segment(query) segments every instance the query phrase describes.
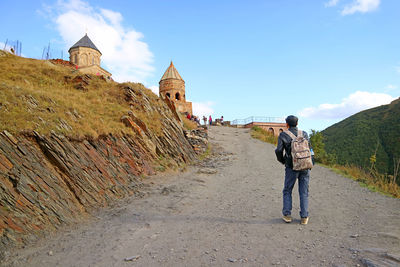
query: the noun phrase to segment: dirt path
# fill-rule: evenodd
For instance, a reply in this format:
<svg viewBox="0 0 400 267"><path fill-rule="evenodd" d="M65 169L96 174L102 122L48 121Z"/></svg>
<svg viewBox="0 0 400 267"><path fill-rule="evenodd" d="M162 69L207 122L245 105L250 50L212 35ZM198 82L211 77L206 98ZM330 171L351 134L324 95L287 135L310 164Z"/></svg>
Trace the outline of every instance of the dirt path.
<svg viewBox="0 0 400 267"><path fill-rule="evenodd" d="M251 138L248 130L219 127L212 127L209 138L218 152L214 160L205 161L202 166L192 167L186 172L169 176L150 178L155 183L148 188L146 197L127 200L111 210L100 213L95 221L49 238L10 257L16 266L226 266L354 266L377 262L381 266L398 266L400 262L400 201L369 191L350 180L317 165L312 171L310 185L310 223L305 226L299 225L297 184L294 193L293 213L295 220L290 225L281 221L281 205L284 168L276 161L273 146Z"/></svg>

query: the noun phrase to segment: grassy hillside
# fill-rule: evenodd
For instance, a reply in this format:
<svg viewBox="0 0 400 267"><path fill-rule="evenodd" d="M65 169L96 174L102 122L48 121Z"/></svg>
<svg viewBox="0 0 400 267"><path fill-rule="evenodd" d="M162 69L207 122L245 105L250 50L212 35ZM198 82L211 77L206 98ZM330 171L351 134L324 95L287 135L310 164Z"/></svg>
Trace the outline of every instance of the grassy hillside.
<svg viewBox="0 0 400 267"><path fill-rule="evenodd" d="M395 160L400 158L400 98L387 105L381 106L360 112L328 128L321 133L324 135L325 148L328 153L332 153L336 155L339 164L354 164L366 168L370 168L372 164L375 164L377 170L382 173L393 174L394 159ZM373 155L376 155L376 162L374 163Z"/></svg>
<svg viewBox="0 0 400 267"><path fill-rule="evenodd" d="M121 84L111 81L106 81L100 77L92 75L88 79L88 83L83 90L76 89L78 82L73 79L82 74L70 66L56 65L48 61L22 58L0 51L0 131L6 130L14 134L25 130L30 131L34 130L45 135L51 131L79 138L85 136L97 137L102 134L112 133L118 135L122 133L132 133L131 129L124 126L121 122L121 116L126 115L130 108L124 98L123 87L127 84ZM140 118L154 132L162 134L158 120L157 114L144 114L139 107L133 107L136 116ZM130 83L129 86L147 95L152 105L159 105L159 98L141 84Z"/></svg>

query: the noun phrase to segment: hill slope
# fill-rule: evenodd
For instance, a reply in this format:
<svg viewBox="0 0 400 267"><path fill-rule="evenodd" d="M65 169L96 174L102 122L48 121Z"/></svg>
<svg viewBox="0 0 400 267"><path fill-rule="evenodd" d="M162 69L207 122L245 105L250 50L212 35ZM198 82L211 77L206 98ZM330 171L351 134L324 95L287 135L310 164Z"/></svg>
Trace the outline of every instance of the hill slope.
<svg viewBox="0 0 400 267"><path fill-rule="evenodd" d="M71 224L90 215L94 208L110 205L117 199L136 194L146 176L168 169L177 169L196 159L196 154L190 141L191 137L183 128L182 123L171 102L164 101L140 84L130 83L119 84L96 76L83 75L72 67L55 64L47 61L17 57L0 50L0 262L5 248L30 242L50 230L54 230L66 224ZM198 144L203 138L193 138Z"/></svg>
<svg viewBox="0 0 400 267"><path fill-rule="evenodd" d="M133 134L134 132L122 124L120 118L131 109L129 104L126 100L124 86L128 86L146 97L152 106L160 106L160 99L148 89L139 83L121 84L103 79L99 76L85 75L77 71L74 67L54 64L49 61L19 57L0 51L0 130L6 130L13 134L23 131L30 131L34 130L41 134L47 134L52 131L70 136L77 137L89 136L96 137L102 134L121 134L121 132ZM154 112L147 113L139 106L134 105L135 115L145 122L151 129L160 134L160 117Z"/></svg>
<svg viewBox="0 0 400 267"><path fill-rule="evenodd" d="M387 105L384 105L360 112L344 120L329 127L322 132L325 138L326 150L329 153L333 153L337 155L337 160L339 164L354 164L365 168L370 166L370 157L376 152L376 166L378 170L383 173L393 173L393 158L400 158L400 98Z"/></svg>

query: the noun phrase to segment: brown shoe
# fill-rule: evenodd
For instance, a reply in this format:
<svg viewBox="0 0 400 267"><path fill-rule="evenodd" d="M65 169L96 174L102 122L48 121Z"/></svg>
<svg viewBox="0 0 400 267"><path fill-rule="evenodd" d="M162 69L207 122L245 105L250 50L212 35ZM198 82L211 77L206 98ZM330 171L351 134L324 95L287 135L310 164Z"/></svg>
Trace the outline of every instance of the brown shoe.
<svg viewBox="0 0 400 267"><path fill-rule="evenodd" d="M308 223L309 217L303 217L305 218L301 218L301 224L303 225L307 225Z"/></svg>
<svg viewBox="0 0 400 267"><path fill-rule="evenodd" d="M285 215L281 218L287 223L293 222L292 221L292 217L289 215Z"/></svg>

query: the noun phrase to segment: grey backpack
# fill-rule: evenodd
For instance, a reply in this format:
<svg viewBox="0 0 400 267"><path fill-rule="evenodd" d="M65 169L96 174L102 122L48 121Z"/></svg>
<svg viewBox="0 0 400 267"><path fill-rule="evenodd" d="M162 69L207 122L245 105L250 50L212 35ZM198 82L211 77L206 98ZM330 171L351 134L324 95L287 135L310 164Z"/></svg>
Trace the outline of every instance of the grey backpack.
<svg viewBox="0 0 400 267"><path fill-rule="evenodd" d="M308 140L303 136L303 132L299 129L298 132L297 137L291 132L288 130L284 132L289 135L292 139L291 146L291 152L293 163L293 170L297 171L310 169L313 167L312 160L311 152L309 146Z"/></svg>

